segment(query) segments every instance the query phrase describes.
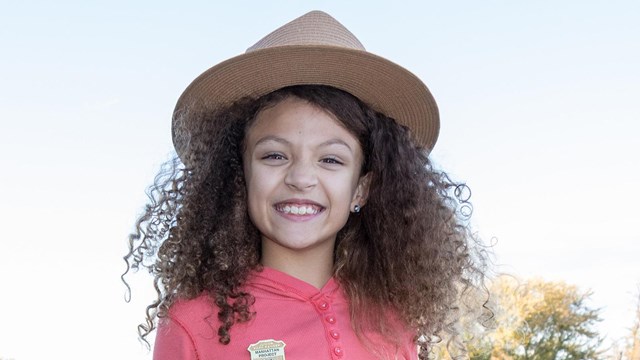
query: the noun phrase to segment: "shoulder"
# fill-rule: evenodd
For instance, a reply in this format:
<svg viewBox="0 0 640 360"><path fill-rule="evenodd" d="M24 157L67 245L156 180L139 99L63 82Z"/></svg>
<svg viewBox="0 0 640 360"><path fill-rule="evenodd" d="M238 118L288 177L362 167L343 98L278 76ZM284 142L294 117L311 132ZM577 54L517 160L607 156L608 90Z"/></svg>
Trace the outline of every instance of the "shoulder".
<svg viewBox="0 0 640 360"><path fill-rule="evenodd" d="M192 337L217 338L217 333L218 321L217 316L218 308L207 294L203 294L193 299L178 300L170 307L168 317L161 322L170 322L177 326L179 326Z"/></svg>
<svg viewBox="0 0 640 360"><path fill-rule="evenodd" d="M193 299L185 300L180 300L172 305L167 316L160 319L158 326L154 348L153 360L167 360L174 359L195 360L202 359L199 348L199 339L206 338L217 342L217 329L215 325L217 320L217 309L207 295L202 295Z"/></svg>
<svg viewBox="0 0 640 360"><path fill-rule="evenodd" d="M192 299L182 299L175 302L169 309L169 318L191 323L217 317L217 305L216 307L212 298L206 294L204 294Z"/></svg>

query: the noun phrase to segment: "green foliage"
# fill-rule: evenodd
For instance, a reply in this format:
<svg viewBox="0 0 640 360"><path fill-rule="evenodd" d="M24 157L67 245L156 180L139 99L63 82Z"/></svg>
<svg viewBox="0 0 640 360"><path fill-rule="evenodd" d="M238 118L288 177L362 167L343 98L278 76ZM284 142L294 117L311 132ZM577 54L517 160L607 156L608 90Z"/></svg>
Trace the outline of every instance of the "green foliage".
<svg viewBox="0 0 640 360"><path fill-rule="evenodd" d="M590 308L587 303L592 293L579 291L576 287L562 282L547 282L540 280L533 280L521 285L509 278L501 278L493 285L492 292L496 299L497 321L498 327L492 337L492 358L523 360L595 360L601 358L599 350L602 340L592 327L600 321L599 310Z"/></svg>
<svg viewBox="0 0 640 360"><path fill-rule="evenodd" d="M602 339L593 327L601 320L599 310L589 307L590 291L581 291L575 286L560 282L551 282L540 280L532 280L522 283L511 277L503 276L494 281L490 287L491 297L489 307L495 312L493 329L486 331L460 324L467 342L463 357L475 360L598 360L605 358L600 350ZM434 359L447 359L456 358L446 346L446 341L433 352Z"/></svg>
<svg viewBox="0 0 640 360"><path fill-rule="evenodd" d="M541 284L541 287L531 289L535 291L542 291L545 305L525 319L527 325L525 329L529 332L527 350L532 350L527 358L552 359L596 359L600 342L598 334L590 328L595 322L600 321L597 310L586 308L585 299L592 294L579 294L574 287L570 287L554 284Z"/></svg>

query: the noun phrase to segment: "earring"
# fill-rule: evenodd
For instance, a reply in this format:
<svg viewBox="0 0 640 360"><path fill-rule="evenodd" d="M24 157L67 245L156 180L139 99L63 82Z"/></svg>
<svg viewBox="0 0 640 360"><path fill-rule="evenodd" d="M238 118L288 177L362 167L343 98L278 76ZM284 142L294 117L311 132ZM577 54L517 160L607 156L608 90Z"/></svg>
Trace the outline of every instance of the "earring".
<svg viewBox="0 0 640 360"><path fill-rule="evenodd" d="M354 206L354 213L359 213L361 209L359 205L357 204L355 205Z"/></svg>

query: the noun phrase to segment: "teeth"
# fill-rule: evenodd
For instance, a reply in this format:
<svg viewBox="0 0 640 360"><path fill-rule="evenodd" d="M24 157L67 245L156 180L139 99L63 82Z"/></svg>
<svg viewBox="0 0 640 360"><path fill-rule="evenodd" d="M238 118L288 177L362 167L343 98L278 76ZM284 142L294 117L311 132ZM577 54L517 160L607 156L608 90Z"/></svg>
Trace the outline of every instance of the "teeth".
<svg viewBox="0 0 640 360"><path fill-rule="evenodd" d="M318 212L318 210L312 206L302 206L290 205L286 205L283 207L279 207L279 210L285 213L299 215L304 215L308 214L310 215L319 213Z"/></svg>

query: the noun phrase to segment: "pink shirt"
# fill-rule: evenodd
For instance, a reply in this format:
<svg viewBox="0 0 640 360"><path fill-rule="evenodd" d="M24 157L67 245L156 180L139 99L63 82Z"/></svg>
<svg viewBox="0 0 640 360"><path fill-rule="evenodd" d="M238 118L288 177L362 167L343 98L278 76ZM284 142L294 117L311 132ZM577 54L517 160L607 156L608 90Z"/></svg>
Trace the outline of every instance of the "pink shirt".
<svg viewBox="0 0 640 360"><path fill-rule="evenodd" d="M252 359L248 347L262 340L272 340L285 342L284 353L287 360L314 359L331 359L336 360L377 358L360 341L351 327L348 303L338 283L332 277L321 290L290 275L266 267L262 272L253 273L245 287L256 299L253 310L257 313L249 323L234 324L231 330L231 342L226 346L219 342L217 332L219 325L217 310L206 295L190 300L176 302L170 309L168 318L161 319L155 340L154 360L177 360ZM407 340L398 349L379 336L373 335L370 337L382 352L382 359L417 359L417 348L409 331L403 331L402 338Z"/></svg>

